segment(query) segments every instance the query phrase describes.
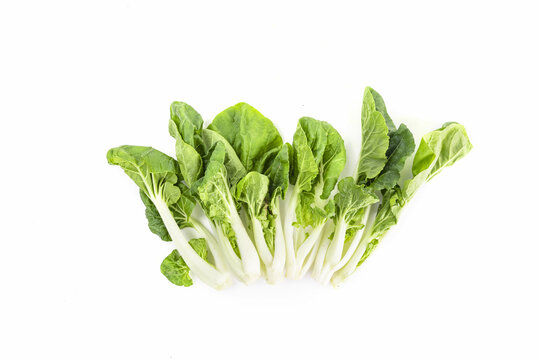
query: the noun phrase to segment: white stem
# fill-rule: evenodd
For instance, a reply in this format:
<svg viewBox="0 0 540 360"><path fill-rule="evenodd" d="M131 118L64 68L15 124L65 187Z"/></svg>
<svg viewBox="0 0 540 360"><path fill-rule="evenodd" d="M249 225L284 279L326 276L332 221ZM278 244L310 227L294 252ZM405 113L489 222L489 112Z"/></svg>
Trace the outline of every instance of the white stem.
<svg viewBox="0 0 540 360"><path fill-rule="evenodd" d="M346 221L342 218L338 220L335 230L333 238L327 250L322 270L321 269L320 280L324 282L324 280L332 270L334 266L338 264L342 256L346 233L347 227Z"/></svg>
<svg viewBox="0 0 540 360"><path fill-rule="evenodd" d="M318 250L317 253L314 264L313 263L312 277L317 280L319 277L322 270L327 249L330 244L330 239L328 238L331 231L327 230L329 231L325 231L325 235L321 240L321 242ZM330 227L326 228L329 229Z"/></svg>
<svg viewBox="0 0 540 360"><path fill-rule="evenodd" d="M352 255L345 265L334 273L331 279L331 281L334 286L338 286L340 284L353 274L357 268L358 264L364 253L367 247L367 244L371 241L370 237L374 219L370 219L373 213L377 208L374 204L370 208L366 217L366 225L363 231L360 242L354 251Z"/></svg>
<svg viewBox="0 0 540 360"><path fill-rule="evenodd" d="M294 275L296 267L296 260L294 242L294 234L295 228L292 224L295 218L295 211L297 203L298 196L298 192L295 187L288 200L285 211L285 215L283 219L283 226L286 251L286 276L289 277L295 276Z"/></svg>
<svg viewBox="0 0 540 360"><path fill-rule="evenodd" d="M240 253L244 272L249 283L260 277L260 263L257 251L242 222L233 201L231 199L229 203L230 220L231 226L236 236L236 239Z"/></svg>
<svg viewBox="0 0 540 360"><path fill-rule="evenodd" d="M302 243L297 251L296 257L296 261L298 270L296 271L300 271L303 266L305 259L308 255L312 249L314 245L319 241L321 232L322 232L324 226L324 222L323 224L317 225L311 232L304 242Z"/></svg>
<svg viewBox="0 0 540 360"><path fill-rule="evenodd" d="M217 289L223 289L231 284L231 279L229 274L220 272L213 266L200 257L185 238L182 233L170 211L166 203L161 198L152 197L151 199L156 207L171 238L180 255L196 277L207 284Z"/></svg>
<svg viewBox="0 0 540 360"><path fill-rule="evenodd" d="M281 220L282 220L278 211L276 215L274 247L274 252L273 261L271 267L267 271L267 276L268 282L274 284L282 280L284 276L284 270L286 259L286 255L285 242ZM275 206L279 206L278 204Z"/></svg>
<svg viewBox="0 0 540 360"><path fill-rule="evenodd" d="M211 253L214 259L215 265L218 270L224 272L229 272L229 266L228 266L223 253L216 238L209 229L208 229L201 223L195 219L190 219L196 231L200 234L205 238Z"/></svg>
<svg viewBox="0 0 540 360"><path fill-rule="evenodd" d="M224 256L226 260L234 275L241 281L245 283L249 280L246 276L244 272L241 260L236 253L233 248L229 240L224 233L220 225L216 225L215 228L217 235L218 244L223 251Z"/></svg>
<svg viewBox="0 0 540 360"><path fill-rule="evenodd" d="M253 231L253 235L256 247L260 257L263 263L267 269L271 266L273 259L272 255L268 247L264 237L264 233L262 225L258 219L254 216L250 214L252 225Z"/></svg>
<svg viewBox="0 0 540 360"><path fill-rule="evenodd" d="M299 279L303 277L307 272L312 265L314 261L318 251L319 245L320 247L321 237L319 237L313 247L307 259L300 269L298 277Z"/></svg>
<svg viewBox="0 0 540 360"><path fill-rule="evenodd" d="M366 249L366 247L368 236L365 235L369 233L369 231L365 231L362 237L362 240L347 263L339 270L335 272L331 280L333 285L337 286L354 273L357 268L360 261Z"/></svg>
<svg viewBox="0 0 540 360"><path fill-rule="evenodd" d="M351 258L356 250L358 246L365 246L364 241L365 241L364 237L364 233L369 233L364 231L367 226L364 226L359 232L358 230L349 246L346 250L345 253L341 259L334 267L330 269L329 273L327 276L329 280L334 273L343 267ZM368 220L370 216L371 210L375 207L369 207L363 216L362 223L365 223L367 218Z"/></svg>

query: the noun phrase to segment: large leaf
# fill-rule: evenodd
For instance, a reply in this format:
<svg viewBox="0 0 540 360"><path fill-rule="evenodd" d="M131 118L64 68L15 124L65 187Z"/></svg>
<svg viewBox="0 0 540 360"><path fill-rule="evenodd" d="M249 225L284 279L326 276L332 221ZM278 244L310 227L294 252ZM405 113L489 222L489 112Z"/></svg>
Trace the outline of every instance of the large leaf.
<svg viewBox="0 0 540 360"><path fill-rule="evenodd" d="M180 189L175 185L178 180L178 164L174 159L150 147L124 145L120 147L110 149L107 154L107 159L110 165L118 165L123 168L126 173L139 187L148 197L161 197L168 204L173 204L177 202L181 194Z"/></svg>
<svg viewBox="0 0 540 360"><path fill-rule="evenodd" d="M361 115L362 131L361 151L356 176L357 182L362 183L369 179L371 179L378 175L384 167L387 159L386 155L389 145L388 127L382 113L377 110L374 98L370 88L366 88L364 95Z"/></svg>
<svg viewBox="0 0 540 360"><path fill-rule="evenodd" d="M323 154L323 158L319 165L319 179L322 183L322 191L320 197L325 200L329 197L337 182L341 173L345 167L346 159L346 152L343 139L337 131L329 124L325 122L321 122L326 132L326 142Z"/></svg>
<svg viewBox="0 0 540 360"><path fill-rule="evenodd" d="M313 119L307 120L309 118L302 118L299 122L293 138L293 159L290 183L295 185L298 191L309 191L312 185L312 181L318 176L318 164L310 145L314 143L318 144L316 151L320 156L321 160L324 153L324 143L318 142L315 143L313 140L308 138L306 129L311 127L320 129L319 133L321 138L326 135L321 126L316 126L319 122ZM313 129L308 133L313 134ZM314 125L309 126L310 122Z"/></svg>
<svg viewBox="0 0 540 360"><path fill-rule="evenodd" d="M187 185L191 187L193 183L197 181L201 177L203 173L203 164L202 159L200 155L192 146L185 142L184 142L182 138L177 138L175 149L180 171Z"/></svg>
<svg viewBox="0 0 540 360"><path fill-rule="evenodd" d="M387 160L383 169L370 185L377 190L390 189L396 185L400 178L401 172L405 164L406 159L414 152L415 146L414 137L407 127L402 123L397 130L390 132L389 146L386 154Z"/></svg>
<svg viewBox="0 0 540 360"><path fill-rule="evenodd" d="M228 222L230 215L229 205L232 198L227 177L227 171L225 167L224 162L226 156L225 145L219 141L214 148L208 161L204 176L193 186L197 188L198 195L208 217L213 221Z"/></svg>
<svg viewBox="0 0 540 360"><path fill-rule="evenodd" d="M269 181L268 177L258 172L253 171L248 173L245 177L238 182L236 186L235 196L237 200L245 204L251 216L258 217L260 214L264 204L265 199L268 193L269 185Z"/></svg>
<svg viewBox="0 0 540 360"><path fill-rule="evenodd" d="M286 142L282 147L273 161L266 174L269 179L269 193L272 198L279 196L284 198L288 188L289 182L290 166L290 162L292 154L292 146Z"/></svg>
<svg viewBox="0 0 540 360"><path fill-rule="evenodd" d="M170 112L169 131L170 135L177 139L181 137L183 141L193 147L196 147L196 137L201 131L203 124L203 120L200 114L189 105L182 102L173 102L170 107Z"/></svg>
<svg viewBox="0 0 540 360"><path fill-rule="evenodd" d="M215 148L216 144L221 143L224 148L225 154L223 163L226 169L228 179L232 186L235 184L248 173L246 169L238 157L234 149L230 144L223 136L216 132L208 129L203 129L201 132L201 142L197 150L202 156L206 166L209 158Z"/></svg>
<svg viewBox="0 0 540 360"><path fill-rule="evenodd" d="M230 107L219 114L215 118L208 128L220 134L232 145L241 161L247 171L257 171L263 173L270 167L272 161L281 148L283 143L282 138L272 122L251 106L245 103L240 103Z"/></svg>
<svg viewBox="0 0 540 360"><path fill-rule="evenodd" d="M338 182L338 192L335 196L334 199L336 210L336 218L343 218L347 224L353 224L360 221L366 207L379 201L379 199L373 191L372 189L363 185L357 185L352 177L347 177Z"/></svg>
<svg viewBox="0 0 540 360"><path fill-rule="evenodd" d="M430 180L446 167L450 166L470 152L472 145L469 140L465 128L461 125L455 122L444 124L441 128L433 131L423 136L420 144L414 158L412 167L413 179L406 182L404 187L405 197L408 201L411 198L422 184Z"/></svg>
<svg viewBox="0 0 540 360"><path fill-rule="evenodd" d="M384 118L389 131L390 132L392 132L396 130L395 126L387 111L385 103L381 95L371 87L366 87L366 91L369 91L373 99L375 105L375 109L382 114Z"/></svg>

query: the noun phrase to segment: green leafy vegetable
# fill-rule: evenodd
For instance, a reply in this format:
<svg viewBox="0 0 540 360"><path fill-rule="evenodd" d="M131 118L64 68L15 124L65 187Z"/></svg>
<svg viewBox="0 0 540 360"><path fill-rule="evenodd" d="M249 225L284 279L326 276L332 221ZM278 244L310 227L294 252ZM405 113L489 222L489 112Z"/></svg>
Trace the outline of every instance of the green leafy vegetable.
<svg viewBox="0 0 540 360"><path fill-rule="evenodd" d="M231 285L232 276L247 284L264 275L269 283L278 283L283 277L300 278L310 269L312 277L324 284L331 282L338 286L369 258L384 237L397 223L405 205L409 203L422 185L466 155L472 148L464 127L457 123L448 123L422 137L410 168L404 169L415 149L414 137L405 124L394 125L382 96L368 86L364 92L361 116L362 134L354 134L362 144L355 175L341 177L346 161L346 150L342 137L329 123L309 117L300 117L291 144L285 142L271 120L246 103L239 103L224 110L205 128L203 118L194 108L183 102L173 102L170 107L169 133L175 140L175 159L150 147L136 146L122 146L108 150L107 159L110 164L120 166L138 186L150 231L175 248L161 263L161 272L173 284L186 287L199 280L217 289ZM186 229L197 234L195 239L187 240Z"/></svg>

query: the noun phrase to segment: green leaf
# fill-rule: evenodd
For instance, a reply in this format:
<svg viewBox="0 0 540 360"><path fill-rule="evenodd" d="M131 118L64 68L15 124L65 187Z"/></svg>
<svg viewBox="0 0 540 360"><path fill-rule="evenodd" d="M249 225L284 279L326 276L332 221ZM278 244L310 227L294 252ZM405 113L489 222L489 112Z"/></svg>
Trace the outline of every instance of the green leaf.
<svg viewBox="0 0 540 360"><path fill-rule="evenodd" d="M206 261L207 261L208 253L208 249L206 240L203 238L194 238L189 241L189 242L191 246L200 257Z"/></svg>
<svg viewBox="0 0 540 360"><path fill-rule="evenodd" d="M382 114L385 120L385 122L388 128L389 132L392 132L396 130L395 126L387 111L385 103L381 95L372 88L367 86L366 91L370 92L375 104L375 109Z"/></svg>
<svg viewBox="0 0 540 360"><path fill-rule="evenodd" d="M271 197L280 196L284 200L289 184L290 162L292 154L292 146L287 143L282 146L267 172L267 175L269 179L269 193Z"/></svg>
<svg viewBox="0 0 540 360"><path fill-rule="evenodd" d="M299 194L297 206L295 210L296 216L296 225L299 225L303 227L309 226L314 227L323 223L335 214L335 206L334 201L330 201L322 208L316 205L315 195L311 192L303 192Z"/></svg>
<svg viewBox="0 0 540 360"><path fill-rule="evenodd" d="M207 167L208 155L212 154L213 150L218 142L223 145L225 153L224 161L223 163L226 169L228 179L231 184L232 185L236 184L240 179L244 177L247 173L246 169L238 157L235 151L228 141L223 136L216 132L208 129L203 129L201 132L201 143L197 151L202 154L205 165Z"/></svg>
<svg viewBox="0 0 540 360"><path fill-rule="evenodd" d="M154 204L142 190L140 190L140 196L146 208L145 210L145 214L148 221L148 225L151 232L157 235L164 241L171 241L169 234Z"/></svg>
<svg viewBox="0 0 540 360"><path fill-rule="evenodd" d="M372 189L363 185L357 185L352 177L347 177L338 182L338 192L335 196L334 199L336 210L336 218L344 218L346 223L353 225L362 220L365 208L379 201L379 199L373 191Z"/></svg>
<svg viewBox="0 0 540 360"><path fill-rule="evenodd" d="M176 184L181 190L182 194L177 202L169 205L169 209L178 226L180 229L193 226L190 220L191 214L196 204L195 200L189 193L188 189L181 183ZM154 204L142 190L140 190L140 196L146 208L145 213L151 232L159 236L163 241L171 241L171 239L159 213Z"/></svg>
<svg viewBox="0 0 540 360"><path fill-rule="evenodd" d="M258 217L263 207L268 192L269 184L269 180L267 176L254 171L248 173L245 177L238 182L236 186L235 196L238 201L246 204L248 210L251 216Z"/></svg>
<svg viewBox="0 0 540 360"><path fill-rule="evenodd" d="M326 132L326 143L323 154L323 158L319 165L319 181L322 182L322 188L321 199L326 199L329 197L337 182L341 173L345 167L346 159L346 152L343 139L337 131L329 124L325 122L321 122Z"/></svg>
<svg viewBox="0 0 540 360"><path fill-rule="evenodd" d="M375 101L369 87L365 90L361 115L362 131L362 136L361 151L356 176L357 182L362 183L369 179L371 179L378 175L384 167L387 159L386 152L389 146L388 127L386 124L383 114L377 110Z"/></svg>
<svg viewBox="0 0 540 360"><path fill-rule="evenodd" d="M190 270L189 268L177 250L175 249L164 259L160 266L161 272L169 281L175 285L188 287L194 284L190 276ZM206 261L208 252L206 242L204 238L190 239L190 244L197 254Z"/></svg>
<svg viewBox="0 0 540 360"><path fill-rule="evenodd" d="M222 135L232 146L247 171L257 171L263 173L270 167L273 159L280 150L283 143L282 138L272 122L251 106L245 103L240 103L230 107L219 114L215 118L208 128Z"/></svg>
<svg viewBox="0 0 540 360"><path fill-rule="evenodd" d="M170 112L169 131L170 135L176 139L180 137L184 140L183 141L193 147L195 147L196 141L196 137L200 132L204 122L200 114L189 105L182 102L173 102L170 107Z"/></svg>
<svg viewBox="0 0 540 360"><path fill-rule="evenodd" d="M218 142L215 147L208 162L204 176L193 186L197 188L198 195L208 217L213 221L224 222L228 222L230 217L229 205L232 200L229 184L227 178L227 171L224 165L226 154L224 143Z"/></svg>
<svg viewBox="0 0 540 360"><path fill-rule="evenodd" d="M408 201L416 192L421 185L431 179L446 167L450 166L470 152L472 145L469 140L465 128L461 125L455 122L444 124L441 128L433 131L423 136L420 144L414 158L412 168L413 178L405 183L404 187L405 197Z"/></svg>
<svg viewBox="0 0 540 360"><path fill-rule="evenodd" d="M396 185L400 178L401 172L405 164L406 159L414 152L415 146L414 137L407 127L402 123L397 130L390 132L389 146L386 154L387 160L383 169L370 185L377 190L390 189Z"/></svg>
<svg viewBox="0 0 540 360"><path fill-rule="evenodd" d="M181 194L180 189L175 185L178 180L178 164L174 159L150 147L136 146L131 146L127 145L108 150L107 159L110 165L118 165L123 168L126 173L139 187L148 197L161 197L168 204L172 204L178 201Z"/></svg>
<svg viewBox="0 0 540 360"><path fill-rule="evenodd" d="M177 138L175 149L180 171L185 182L190 187L202 176L203 172L203 163L202 159L200 155L192 146L185 142L181 137Z"/></svg>
<svg viewBox="0 0 540 360"><path fill-rule="evenodd" d="M291 174L291 183L295 185L298 191L309 191L312 186L312 181L318 176L318 163L309 144L316 143L312 140L308 139L306 128L313 128L320 129L319 133L321 138L326 135L321 126L318 126L319 121L309 118L302 118L299 122L293 138L293 164ZM324 143L317 142L318 147L317 152L320 156L321 160L324 153ZM312 135L315 131L312 130L308 132ZM309 125L311 122L313 125Z"/></svg>

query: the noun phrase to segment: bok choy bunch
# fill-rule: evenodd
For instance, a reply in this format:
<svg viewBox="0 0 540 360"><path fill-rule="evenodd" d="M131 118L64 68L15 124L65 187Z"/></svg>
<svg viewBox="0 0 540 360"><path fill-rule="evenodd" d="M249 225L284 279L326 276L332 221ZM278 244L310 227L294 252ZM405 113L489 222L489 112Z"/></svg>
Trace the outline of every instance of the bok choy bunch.
<svg viewBox="0 0 540 360"><path fill-rule="evenodd" d="M175 140L175 159L150 147L122 146L108 150L108 163L120 166L139 188L150 230L165 241L172 242L174 249L161 263L161 272L171 282L180 286L193 285L193 277L219 290L232 284L233 279L248 284L263 276L270 283L277 283L285 277L299 279L309 272L318 282L338 285L350 276L372 253L389 229L396 224L402 209L412 198L420 186L467 154L473 148L462 125L450 122L423 136L414 156L411 169L405 169L406 160L416 151L414 137L404 124L396 126L388 114L382 97L368 86L364 94L361 116L361 151L355 175L342 174L346 161L346 151L342 137L329 123L308 117L300 118L291 144L283 142L282 136L271 121L250 105L242 103L232 106L217 115L206 128L200 113L184 102L173 102L170 108L169 133ZM196 237L189 240L185 228L190 228Z"/></svg>

